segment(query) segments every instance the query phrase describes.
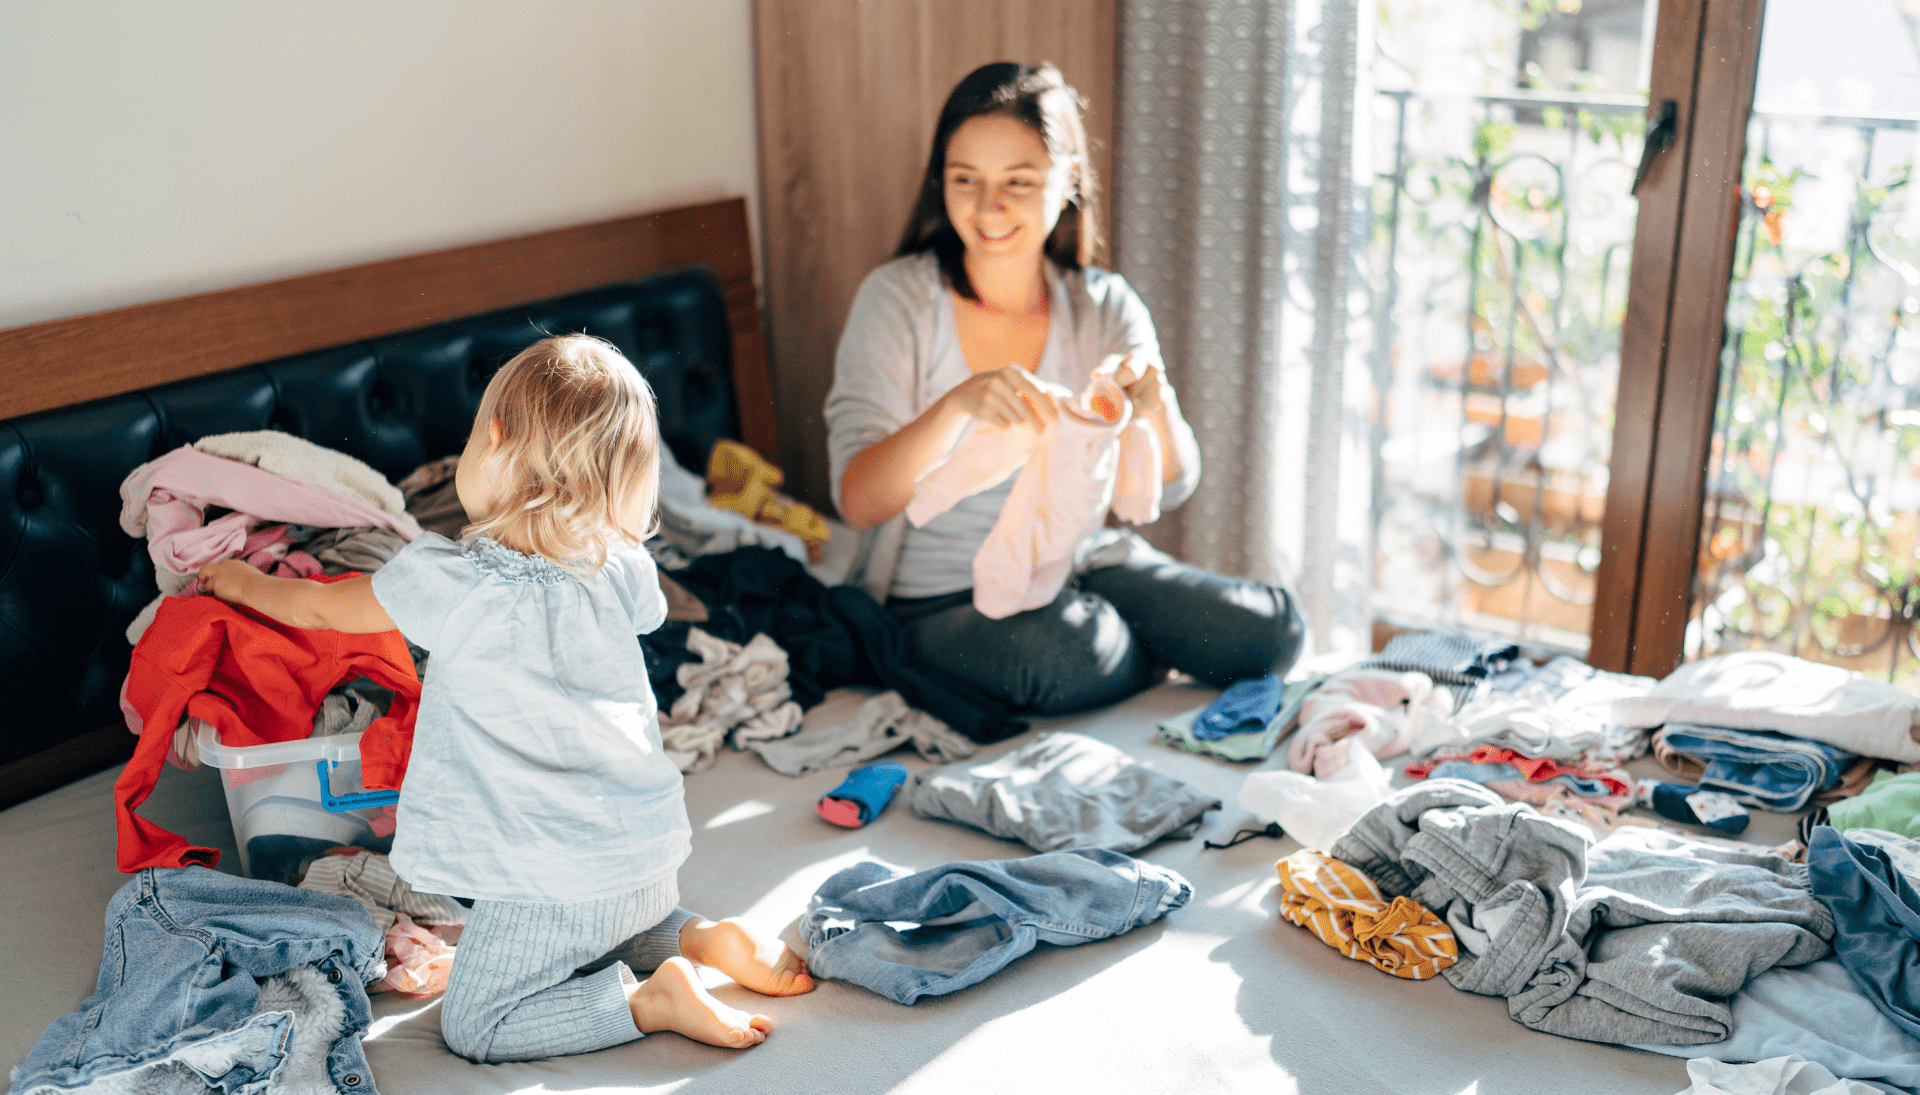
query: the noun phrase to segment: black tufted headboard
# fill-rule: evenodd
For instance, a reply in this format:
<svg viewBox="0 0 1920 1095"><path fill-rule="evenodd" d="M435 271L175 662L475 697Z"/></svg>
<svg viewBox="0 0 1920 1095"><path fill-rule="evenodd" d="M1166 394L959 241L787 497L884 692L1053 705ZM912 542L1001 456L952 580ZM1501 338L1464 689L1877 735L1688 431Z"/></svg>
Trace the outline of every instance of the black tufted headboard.
<svg viewBox="0 0 1920 1095"><path fill-rule="evenodd" d="M0 684L11 710L0 726L0 807L122 758L133 742L122 726L117 696L130 656L124 627L157 592L146 545L121 531L119 484L139 464L209 434L272 428L286 431L357 457L394 480L428 460L461 450L487 379L511 356L545 334L582 331L611 340L643 372L658 394L664 438L679 462L698 471L715 439L743 436L734 375L736 329L722 282L711 267L698 264L566 296L239 368L82 404L0 421Z"/></svg>

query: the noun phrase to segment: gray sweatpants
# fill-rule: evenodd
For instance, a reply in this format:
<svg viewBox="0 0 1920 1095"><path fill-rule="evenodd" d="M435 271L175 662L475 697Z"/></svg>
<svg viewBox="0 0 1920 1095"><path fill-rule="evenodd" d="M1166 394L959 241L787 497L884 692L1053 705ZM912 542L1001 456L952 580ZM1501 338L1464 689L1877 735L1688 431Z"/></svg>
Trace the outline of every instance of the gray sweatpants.
<svg viewBox="0 0 1920 1095"><path fill-rule="evenodd" d="M466 1058L485 1063L534 1059L599 1050L643 1037L634 1024L628 1001L630 987L638 983L632 971L650 972L679 952L679 931L695 914L677 907L677 879L670 878L628 894L579 903L476 902L460 938L441 1009L442 1034L449 1048Z"/></svg>

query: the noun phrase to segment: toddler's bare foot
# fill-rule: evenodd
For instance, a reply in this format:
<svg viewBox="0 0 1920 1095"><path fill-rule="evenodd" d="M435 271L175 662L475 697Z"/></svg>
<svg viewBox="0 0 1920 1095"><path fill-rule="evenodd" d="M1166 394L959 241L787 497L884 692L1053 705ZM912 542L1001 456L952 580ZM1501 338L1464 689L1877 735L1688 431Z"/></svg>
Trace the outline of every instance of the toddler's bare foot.
<svg viewBox="0 0 1920 1095"><path fill-rule="evenodd" d="M700 1042L725 1048L748 1048L763 1041L773 1024L765 1015L754 1015L729 1007L710 994L701 984L692 964L686 958L674 957L662 965L628 997L636 1026L644 1035L669 1030Z"/></svg>
<svg viewBox="0 0 1920 1095"><path fill-rule="evenodd" d="M764 995L781 996L803 994L816 987L804 960L777 936L770 936L743 920L731 918L719 922L699 919L688 921L680 934L681 953L693 962L718 969L744 987Z"/></svg>

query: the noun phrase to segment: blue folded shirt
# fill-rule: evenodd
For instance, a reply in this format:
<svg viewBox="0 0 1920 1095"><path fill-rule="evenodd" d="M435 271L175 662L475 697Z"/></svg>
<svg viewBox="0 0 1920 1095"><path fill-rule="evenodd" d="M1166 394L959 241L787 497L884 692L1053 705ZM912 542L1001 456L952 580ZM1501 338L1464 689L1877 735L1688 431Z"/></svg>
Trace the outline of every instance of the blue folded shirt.
<svg viewBox="0 0 1920 1095"><path fill-rule="evenodd" d="M1857 755L1835 746L1777 733L1671 722L1655 735L1674 751L1702 760L1707 768L1697 783L1701 789L1723 791L1746 805L1777 812L1795 812L1804 808L1812 795L1835 784Z"/></svg>

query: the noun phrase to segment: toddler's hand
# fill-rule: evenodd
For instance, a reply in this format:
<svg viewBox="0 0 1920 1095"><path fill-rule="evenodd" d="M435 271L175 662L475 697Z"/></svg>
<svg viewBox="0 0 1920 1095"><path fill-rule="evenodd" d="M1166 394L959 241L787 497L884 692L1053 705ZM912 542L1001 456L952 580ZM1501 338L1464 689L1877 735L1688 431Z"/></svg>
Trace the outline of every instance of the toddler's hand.
<svg viewBox="0 0 1920 1095"><path fill-rule="evenodd" d="M232 602L244 602L244 586L253 578L260 576L260 572L247 563L238 559L229 559L204 565L197 573L197 577L204 591L222 600Z"/></svg>

